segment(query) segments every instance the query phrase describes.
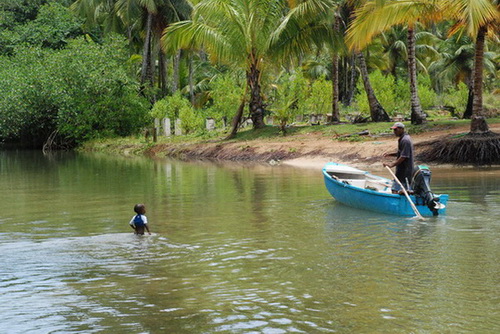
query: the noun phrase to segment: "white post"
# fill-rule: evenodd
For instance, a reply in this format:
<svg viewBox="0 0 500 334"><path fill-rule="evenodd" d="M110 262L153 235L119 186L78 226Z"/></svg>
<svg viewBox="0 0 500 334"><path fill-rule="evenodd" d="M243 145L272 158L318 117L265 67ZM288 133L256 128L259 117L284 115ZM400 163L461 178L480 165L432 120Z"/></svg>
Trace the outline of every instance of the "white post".
<svg viewBox="0 0 500 334"><path fill-rule="evenodd" d="M162 121L163 121L163 125L164 135L168 137L171 136L171 125L170 118L163 118Z"/></svg>
<svg viewBox="0 0 500 334"><path fill-rule="evenodd" d="M176 119L175 124L175 135L182 135L181 121L180 119Z"/></svg>
<svg viewBox="0 0 500 334"><path fill-rule="evenodd" d="M215 120L212 118L206 118L206 129L209 131L215 130Z"/></svg>
<svg viewBox="0 0 500 334"><path fill-rule="evenodd" d="M160 119L156 118L154 120L154 128L155 134L157 137L160 133Z"/></svg>

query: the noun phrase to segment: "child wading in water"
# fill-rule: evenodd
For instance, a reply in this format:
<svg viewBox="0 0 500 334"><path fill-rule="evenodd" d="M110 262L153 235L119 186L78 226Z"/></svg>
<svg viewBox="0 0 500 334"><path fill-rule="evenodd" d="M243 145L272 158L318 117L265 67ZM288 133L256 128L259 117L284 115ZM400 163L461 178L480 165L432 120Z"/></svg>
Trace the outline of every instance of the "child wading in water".
<svg viewBox="0 0 500 334"><path fill-rule="evenodd" d="M146 210L145 205L143 204L137 204L134 206L134 210L136 213L136 215L132 217L132 218L129 224L134 229L135 233L136 234L140 235L144 235L144 233L145 229L151 236L151 233L148 227L147 223L147 217L145 216Z"/></svg>

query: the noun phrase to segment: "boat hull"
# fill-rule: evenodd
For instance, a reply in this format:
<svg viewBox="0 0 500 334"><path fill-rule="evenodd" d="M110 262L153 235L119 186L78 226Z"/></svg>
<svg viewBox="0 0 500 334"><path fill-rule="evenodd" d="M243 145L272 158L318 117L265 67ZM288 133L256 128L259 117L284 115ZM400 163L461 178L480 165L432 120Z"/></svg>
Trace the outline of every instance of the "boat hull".
<svg viewBox="0 0 500 334"><path fill-rule="evenodd" d="M363 209L386 214L404 216L416 216L406 196L397 194L384 193L358 187L345 183L340 180L335 179L327 173L326 166L323 170L324 179L326 187L329 192L334 199L343 204L356 208ZM432 211L425 205L421 205L416 199L414 195L409 196L422 216L433 216ZM446 206L448 199L448 195L443 194L438 196L440 202ZM446 214L446 207L438 210L438 215Z"/></svg>

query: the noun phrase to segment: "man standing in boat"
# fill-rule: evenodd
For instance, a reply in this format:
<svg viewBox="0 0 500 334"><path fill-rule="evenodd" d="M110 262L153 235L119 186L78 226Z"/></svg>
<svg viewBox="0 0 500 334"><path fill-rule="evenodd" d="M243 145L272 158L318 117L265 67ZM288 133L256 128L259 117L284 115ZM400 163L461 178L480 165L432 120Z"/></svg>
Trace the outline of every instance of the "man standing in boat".
<svg viewBox="0 0 500 334"><path fill-rule="evenodd" d="M396 136L399 137L398 142L398 151L395 153L385 153L383 157L391 156L395 156L396 158L395 162L391 163L383 163L384 166L389 168L396 167L396 176L408 191L409 190L414 166L413 142L410 136L405 131L405 125L400 122L396 122L391 128ZM402 190L398 183L394 181L392 187L392 192L397 193Z"/></svg>

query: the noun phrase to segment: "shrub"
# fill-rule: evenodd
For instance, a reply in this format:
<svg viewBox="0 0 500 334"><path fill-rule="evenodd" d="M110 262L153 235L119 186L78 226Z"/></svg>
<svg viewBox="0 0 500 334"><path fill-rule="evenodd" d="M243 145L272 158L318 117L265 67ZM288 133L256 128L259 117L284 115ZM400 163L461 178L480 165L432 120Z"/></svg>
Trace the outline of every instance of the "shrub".
<svg viewBox="0 0 500 334"><path fill-rule="evenodd" d="M170 118L172 121L180 117L180 113L182 109L187 109L191 107L190 102L185 98L184 98L180 92L177 92L172 95L166 97L161 100L157 101L154 105L151 111L151 116L157 118Z"/></svg>
<svg viewBox="0 0 500 334"><path fill-rule="evenodd" d="M418 76L418 94L420 99L421 105L423 109L429 109L437 104L437 95L432 87L431 80L430 76L422 74Z"/></svg>
<svg viewBox="0 0 500 334"><path fill-rule="evenodd" d="M202 130L204 125L204 117L202 117L200 113L197 113L195 109L189 105L189 106L181 108L179 111L179 117L181 121L181 126L184 131L187 134L195 132L198 130Z"/></svg>
<svg viewBox="0 0 500 334"><path fill-rule="evenodd" d="M137 95L138 85L135 79L130 76L125 65L128 59L124 40L112 37L101 45L82 38L72 41L66 49L56 50L33 48L18 48L15 56L3 58L0 64L0 89L3 93L0 98L0 137L8 141L21 143L37 147L41 146L54 131L59 132L59 137L67 143L74 145L91 138L114 135L129 135L141 129L147 123L147 101Z"/></svg>
<svg viewBox="0 0 500 334"><path fill-rule="evenodd" d="M231 119L236 113L243 97L244 87L240 86L232 74L224 74L214 79L210 84L210 95L213 104L207 111L207 116L212 118L219 122L225 117L227 119Z"/></svg>
<svg viewBox="0 0 500 334"><path fill-rule="evenodd" d="M198 129L202 129L204 121L204 117L199 113L196 112L189 101L182 96L180 92L176 92L173 96L168 96L155 103L151 111L151 116L157 118L164 118L168 117L172 120L179 119L181 120L181 126L186 133L192 132Z"/></svg>
<svg viewBox="0 0 500 334"><path fill-rule="evenodd" d="M69 9L55 2L50 2L40 7L36 19L13 27L9 30L0 30L0 54L12 55L16 47L21 46L30 46L47 47L55 49L61 48L67 45L67 40L78 36L82 34L81 25L83 24L71 13Z"/></svg>
<svg viewBox="0 0 500 334"><path fill-rule="evenodd" d="M454 107L457 112L465 110L467 103L469 90L466 84L461 82L455 87L448 88L445 93L441 95L441 104L444 106L449 106Z"/></svg>
<svg viewBox="0 0 500 334"><path fill-rule="evenodd" d="M397 94L399 91L399 86L397 82L395 82L392 76L386 76L377 70L369 75L370 82L377 98L381 104L388 113L394 113L400 111L400 106L397 100ZM365 116L371 115L367 98L361 76L358 81L357 88L358 93L355 97L359 110Z"/></svg>
<svg viewBox="0 0 500 334"><path fill-rule="evenodd" d="M321 114L325 115L331 112L332 104L332 86L331 81L327 81L325 77L321 77L312 83L309 96L304 99L302 103L299 102L300 108L303 112L313 114Z"/></svg>
<svg viewBox="0 0 500 334"><path fill-rule="evenodd" d="M280 80L279 84L276 86L274 99L271 105L275 118L280 124L281 131L285 133L286 126L300 111L301 101L304 101L308 90L308 83L300 71L291 75L284 75Z"/></svg>

